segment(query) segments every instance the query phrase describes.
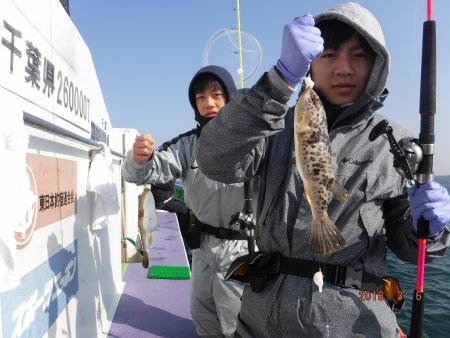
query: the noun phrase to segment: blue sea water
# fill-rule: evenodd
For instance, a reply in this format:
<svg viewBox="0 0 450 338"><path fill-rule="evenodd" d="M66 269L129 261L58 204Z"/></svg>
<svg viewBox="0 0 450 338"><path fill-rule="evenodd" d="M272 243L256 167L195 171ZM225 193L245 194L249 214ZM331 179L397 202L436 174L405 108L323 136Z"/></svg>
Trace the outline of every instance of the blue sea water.
<svg viewBox="0 0 450 338"><path fill-rule="evenodd" d="M435 338L450 338L450 254L448 251L442 258L426 264L425 271L424 294L425 292L425 320L424 337ZM414 264L403 262L390 252L388 255L388 262L387 273L397 278L401 285L405 298L405 305L403 309L396 313L398 322L407 335L410 325L411 313L411 309L416 277L416 267ZM436 176L435 180L446 187L450 192L450 176Z"/></svg>

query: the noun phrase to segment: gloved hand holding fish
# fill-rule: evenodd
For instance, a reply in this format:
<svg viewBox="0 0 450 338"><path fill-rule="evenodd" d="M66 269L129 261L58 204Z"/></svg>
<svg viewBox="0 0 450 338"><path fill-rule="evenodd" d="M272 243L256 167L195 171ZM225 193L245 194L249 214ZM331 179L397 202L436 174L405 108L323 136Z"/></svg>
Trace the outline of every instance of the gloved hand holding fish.
<svg viewBox="0 0 450 338"><path fill-rule="evenodd" d="M296 164L303 183L306 196L311 208L313 219L310 231L311 251L318 254L330 254L345 248L345 240L339 230L328 217L328 202L329 192L332 192L335 198L340 201L345 201L349 199L349 193L336 182L332 169L329 137L325 110L319 97L313 88L314 83L309 76L305 80L305 88L295 107L294 130Z"/></svg>
<svg viewBox="0 0 450 338"><path fill-rule="evenodd" d="M285 26L283 30L281 55L275 67L282 75L284 79L295 85L304 80L306 75L310 69L310 64L313 59L322 53L324 46L320 30L314 26L315 22L311 15L306 15L295 19Z"/></svg>

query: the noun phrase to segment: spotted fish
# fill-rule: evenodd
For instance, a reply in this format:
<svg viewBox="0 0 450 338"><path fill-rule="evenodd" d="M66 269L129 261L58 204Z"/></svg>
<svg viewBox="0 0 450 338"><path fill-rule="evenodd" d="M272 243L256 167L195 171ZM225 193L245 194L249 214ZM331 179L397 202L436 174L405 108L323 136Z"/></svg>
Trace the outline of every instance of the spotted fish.
<svg viewBox="0 0 450 338"><path fill-rule="evenodd" d="M313 90L314 82L308 77L305 81L306 88L300 97L295 108L294 127L295 149L296 165L303 182L305 193L311 208L313 219L310 230L311 251L318 254L330 254L345 248L345 240L340 232L330 219L328 215L328 202L329 192L332 192L335 198L341 202L349 199L349 193L335 181L331 163L330 146L326 116L325 110L317 93Z"/></svg>
<svg viewBox="0 0 450 338"><path fill-rule="evenodd" d="M141 194L138 199L138 231L139 229L138 247L142 253L142 264L144 268L148 268L149 264L149 251L148 246L152 244L152 239L151 232L155 229L156 225L156 215L154 198L152 194L150 189L146 187Z"/></svg>

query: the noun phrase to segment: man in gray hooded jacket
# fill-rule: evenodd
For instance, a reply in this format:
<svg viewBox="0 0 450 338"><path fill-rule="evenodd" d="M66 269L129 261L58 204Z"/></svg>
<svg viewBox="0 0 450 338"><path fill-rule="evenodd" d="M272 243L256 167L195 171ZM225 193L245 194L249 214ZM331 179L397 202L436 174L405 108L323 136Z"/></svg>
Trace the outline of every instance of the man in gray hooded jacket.
<svg viewBox="0 0 450 338"><path fill-rule="evenodd" d="M196 221L191 234L196 245L190 244L193 250L192 257L191 290L191 312L199 337L231 337L235 330L243 286L225 281L224 276L231 262L237 257L248 253L246 237L235 224L229 225L231 217L243 210L244 200L244 183L226 184L214 181L205 176L198 168L195 153L198 138L204 126L216 116L236 89L232 77L228 71L221 67L212 65L201 68L192 79L188 91L190 103L194 110L198 128L180 135L154 150L154 139L149 135L138 136L122 167L122 174L128 182L139 184L161 184L181 179L184 186L184 197L186 205L195 215Z"/></svg>
<svg viewBox="0 0 450 338"><path fill-rule="evenodd" d="M356 3L344 3L316 16L315 20L310 16L299 17L284 27L281 56L276 66L263 75L254 87L237 91L218 117L204 128L198 143L197 158L201 170L212 179L228 183L258 178L253 190L256 200L257 242L260 252L236 260L228 274L230 278L250 285L245 288L235 337L398 337L396 318L391 307L396 299L385 302L383 296L369 302L361 298L361 292L383 293L387 246L403 259L414 262L417 256L417 237L413 226L421 215L430 222L430 237L427 242L427 260L443 256L449 244L450 232L447 227L450 216L450 199L447 190L437 183L408 190L410 201L406 192L405 181L393 167L393 157L389 150L389 143L383 136L369 142L369 133L384 117L374 112L380 108L387 93L385 89L389 66L389 56L380 25L369 11ZM348 202L329 201L328 214L345 238L346 248L329 255L316 255L311 250L309 240L311 212L296 165L294 146L294 110L287 107L287 101L311 68L312 79L326 109L334 174L338 183L346 188L351 197ZM390 122L397 140L407 136L408 132L395 123ZM322 291L312 280L319 267L324 274ZM347 36L340 36L341 32L351 30Z"/></svg>

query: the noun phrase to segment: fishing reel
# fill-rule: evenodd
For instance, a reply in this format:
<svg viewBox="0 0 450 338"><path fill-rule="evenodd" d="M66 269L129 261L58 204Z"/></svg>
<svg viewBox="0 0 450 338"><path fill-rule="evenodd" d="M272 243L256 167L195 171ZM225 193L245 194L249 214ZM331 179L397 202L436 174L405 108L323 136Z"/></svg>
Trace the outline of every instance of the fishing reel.
<svg viewBox="0 0 450 338"><path fill-rule="evenodd" d="M244 185L244 204L243 211L237 213L231 216L231 221L230 219L229 225L236 224L243 233L247 236L248 250L249 253L254 253L256 245L255 242L255 232L256 226L253 220L252 201L252 196L250 188L250 182L245 180Z"/></svg>
<svg viewBox="0 0 450 338"><path fill-rule="evenodd" d="M240 230L247 236L248 246L249 253L253 253L255 249L254 236L254 232L256 227L253 221L252 216L252 215L247 213L241 212L237 212L237 213L231 216L231 219L228 225L237 224Z"/></svg>
<svg viewBox="0 0 450 338"><path fill-rule="evenodd" d="M391 147L390 151L394 156L394 161L393 165L397 172L408 180L410 184L416 179L416 174L423 157L423 152L418 139L409 137L404 138L397 142L393 134L393 130L388 121L386 120L381 120L372 130L369 135L369 140L373 141L383 134L386 134Z"/></svg>

